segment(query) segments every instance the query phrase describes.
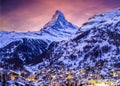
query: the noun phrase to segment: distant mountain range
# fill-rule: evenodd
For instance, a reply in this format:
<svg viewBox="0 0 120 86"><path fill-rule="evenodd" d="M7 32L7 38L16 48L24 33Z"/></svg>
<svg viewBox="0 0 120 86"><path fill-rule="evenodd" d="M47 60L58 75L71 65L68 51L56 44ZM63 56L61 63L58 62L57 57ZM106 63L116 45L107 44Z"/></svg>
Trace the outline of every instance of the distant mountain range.
<svg viewBox="0 0 120 86"><path fill-rule="evenodd" d="M28 64L37 65L35 64L40 65L44 67L50 67L48 66L57 67L65 66L63 67L68 68L73 69L71 68L81 69L88 68L88 73L92 72L96 69L98 69L98 73L103 75L106 76L109 74L109 70L111 69L115 69L120 70L119 66L120 64L120 9L118 9L113 11L100 14L92 17L85 23L79 28L66 20L63 13L57 10L51 21L46 24L40 31L36 32L26 32L22 33L14 32L9 32L1 31L0 34L0 53L1 59L0 57L0 62L13 65L17 67L22 66L27 66Z"/></svg>

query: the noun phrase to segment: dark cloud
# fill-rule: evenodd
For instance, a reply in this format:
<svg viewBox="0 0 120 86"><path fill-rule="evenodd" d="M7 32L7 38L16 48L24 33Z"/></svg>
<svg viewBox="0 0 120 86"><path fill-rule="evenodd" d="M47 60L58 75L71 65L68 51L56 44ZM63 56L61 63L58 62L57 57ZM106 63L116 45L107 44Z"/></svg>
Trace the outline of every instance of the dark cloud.
<svg viewBox="0 0 120 86"><path fill-rule="evenodd" d="M19 8L20 8L25 5L29 5L35 1L33 0L1 0L1 10L2 14L6 14L12 11L14 11L18 9Z"/></svg>
<svg viewBox="0 0 120 86"><path fill-rule="evenodd" d="M7 12L15 10L20 7L21 7L21 4L23 4L23 0L18 0L16 3L16 0L1 0L1 10L3 14L5 13L9 13Z"/></svg>
<svg viewBox="0 0 120 86"><path fill-rule="evenodd" d="M108 7L112 7L110 8L115 7L120 7L120 0L102 0L102 4Z"/></svg>

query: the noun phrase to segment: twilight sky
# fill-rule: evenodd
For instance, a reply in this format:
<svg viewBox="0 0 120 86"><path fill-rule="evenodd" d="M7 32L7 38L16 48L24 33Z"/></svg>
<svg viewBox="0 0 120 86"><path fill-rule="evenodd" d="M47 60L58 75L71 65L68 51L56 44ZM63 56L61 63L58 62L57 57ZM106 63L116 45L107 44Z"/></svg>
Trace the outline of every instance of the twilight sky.
<svg viewBox="0 0 120 86"><path fill-rule="evenodd" d="M78 26L80 26L90 17L96 14L97 14L114 9L119 8L120 6L120 0L0 0L0 30L11 31L20 31L18 32L25 31L39 31L44 25L45 24L49 21L55 12L57 10L61 10L64 14L67 20Z"/></svg>

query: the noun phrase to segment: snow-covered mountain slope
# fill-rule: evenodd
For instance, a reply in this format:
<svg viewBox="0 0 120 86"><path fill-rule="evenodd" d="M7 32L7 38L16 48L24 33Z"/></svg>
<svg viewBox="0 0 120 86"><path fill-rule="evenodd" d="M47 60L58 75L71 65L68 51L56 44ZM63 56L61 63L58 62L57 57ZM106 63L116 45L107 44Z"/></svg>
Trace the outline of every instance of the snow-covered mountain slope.
<svg viewBox="0 0 120 86"><path fill-rule="evenodd" d="M111 69L119 69L120 61L120 9L117 9L117 10L101 14L93 17L89 19L87 23L83 24L83 25L77 33L75 37L72 39L68 41L65 41L61 42L53 47L49 56L50 58L50 60L48 60L48 63L53 65L64 66L67 68L73 68L84 69L88 71L89 74L92 71L94 74L96 69L97 71L97 73L104 75L108 75ZM87 70L88 69L90 70Z"/></svg>
<svg viewBox="0 0 120 86"><path fill-rule="evenodd" d="M22 61L27 61L27 58L31 58L31 60L33 56L34 58L40 55L47 50L50 44L55 41L56 42L69 39L76 33L77 30L78 32L78 27L72 24L66 20L63 13L57 10L52 19L52 20L47 23L42 29L43 30L41 30L37 32L25 32L21 33L17 32L10 32L0 31L0 53L1 57L5 59L7 58L7 59L12 57L12 58L16 57L20 59Z"/></svg>
<svg viewBox="0 0 120 86"><path fill-rule="evenodd" d="M118 18L120 15L120 10L119 12L120 9L116 9L118 10L114 10L100 14L94 16L90 18L89 18L87 22L82 25L84 26L80 27L83 29L79 29L79 31L83 31L88 30L92 28L100 26L100 24L103 24L108 23L108 24L112 23L119 21ZM116 20L117 20L118 21L116 21Z"/></svg>

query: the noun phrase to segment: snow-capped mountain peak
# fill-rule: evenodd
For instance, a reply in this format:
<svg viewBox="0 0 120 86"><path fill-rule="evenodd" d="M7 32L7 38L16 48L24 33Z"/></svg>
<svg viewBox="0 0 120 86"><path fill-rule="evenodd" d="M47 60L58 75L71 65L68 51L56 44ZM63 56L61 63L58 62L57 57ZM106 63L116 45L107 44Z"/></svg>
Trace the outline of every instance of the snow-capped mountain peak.
<svg viewBox="0 0 120 86"><path fill-rule="evenodd" d="M58 41L58 38L60 42L62 37L62 40L66 40L67 37L67 39L71 37L71 35L76 33L78 31L78 27L66 20L63 13L61 11L57 10L50 21L49 22L45 24L45 26L41 29L42 35L52 35L53 36L52 40L56 40L57 39Z"/></svg>
<svg viewBox="0 0 120 86"><path fill-rule="evenodd" d="M120 9L117 9L113 11L109 11L101 14L98 14L90 18L89 18L87 22L83 24L79 32L88 30L95 27L99 27L103 26L103 24L108 24L113 25L114 23L119 21L120 13ZM104 26L105 26L106 25L104 25Z"/></svg>
<svg viewBox="0 0 120 86"><path fill-rule="evenodd" d="M60 11L58 9L53 16L52 19L54 21L61 20L61 21L65 20L64 14Z"/></svg>
<svg viewBox="0 0 120 86"><path fill-rule="evenodd" d="M64 15L61 11L57 10L56 11L51 20L46 24L45 25L43 28L46 29L44 28L52 27L56 27L61 29L66 27L64 26L73 27L77 27L73 25L65 19Z"/></svg>
<svg viewBox="0 0 120 86"><path fill-rule="evenodd" d="M50 21L46 24L45 24L44 28L49 27L56 25L59 25L65 22L67 22L65 18L63 13L61 11L57 10L53 16L51 20L52 21Z"/></svg>

